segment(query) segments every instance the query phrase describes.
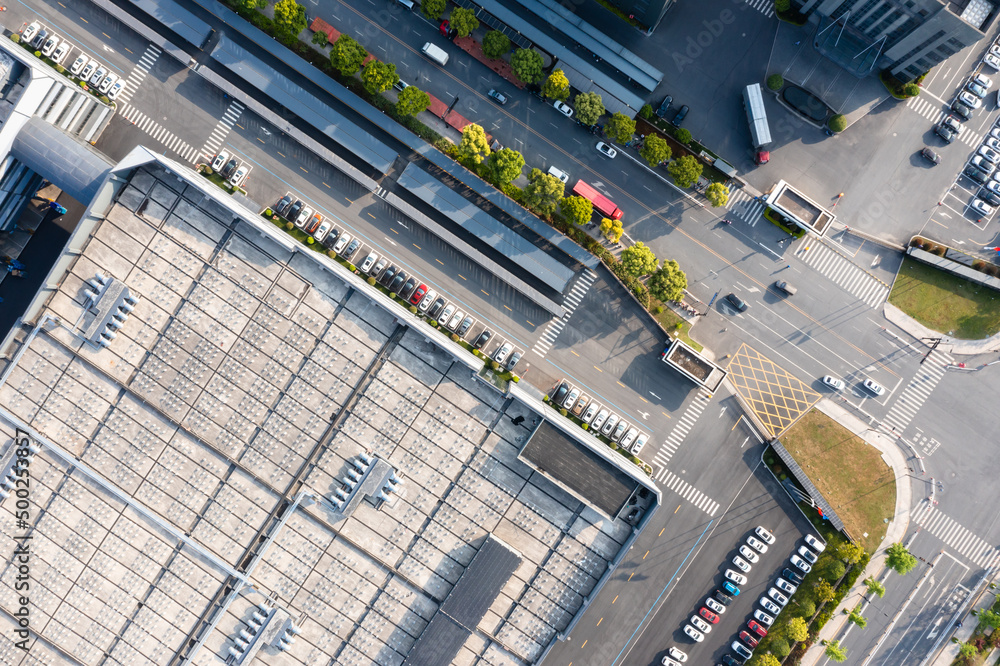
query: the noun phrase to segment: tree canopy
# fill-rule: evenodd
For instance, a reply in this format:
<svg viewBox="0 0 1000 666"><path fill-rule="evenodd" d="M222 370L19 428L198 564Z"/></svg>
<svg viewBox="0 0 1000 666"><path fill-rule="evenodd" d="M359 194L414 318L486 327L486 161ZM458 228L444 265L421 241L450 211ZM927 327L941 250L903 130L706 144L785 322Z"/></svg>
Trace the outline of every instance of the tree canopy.
<svg viewBox="0 0 1000 666"><path fill-rule="evenodd" d="M825 653L830 659L839 663L844 662L847 658L847 650L840 646L839 640L834 640L832 641L828 641L826 645Z"/></svg>
<svg viewBox="0 0 1000 666"><path fill-rule="evenodd" d="M453 9L449 17L450 28L454 29L459 37L466 37L479 27L480 23L476 17L474 10L460 7Z"/></svg>
<svg viewBox="0 0 1000 666"><path fill-rule="evenodd" d="M441 18L442 15L447 6L447 0L421 0L421 12L428 18L435 21Z"/></svg>
<svg viewBox="0 0 1000 666"><path fill-rule="evenodd" d="M490 30L484 37L482 41L482 50L485 56L491 58L499 58L509 52L511 47L511 43L508 37L504 33L494 30Z"/></svg>
<svg viewBox="0 0 1000 666"><path fill-rule="evenodd" d="M547 78L541 88L541 94L548 98L563 101L567 100L570 95L570 85L568 79L561 69L555 69Z"/></svg>
<svg viewBox="0 0 1000 666"><path fill-rule="evenodd" d="M647 285L651 295L663 302L681 300L688 283L685 274L675 260L671 259L663 262L663 264L650 278Z"/></svg>
<svg viewBox="0 0 1000 666"><path fill-rule="evenodd" d="M705 192L705 196L709 201L713 207L720 207L725 206L729 198L729 189L722 183L713 182L706 187Z"/></svg>
<svg viewBox="0 0 1000 666"><path fill-rule="evenodd" d="M368 53L361 45L348 34L341 34L331 49L330 58L332 66L338 70L345 76L351 76L359 71Z"/></svg>
<svg viewBox="0 0 1000 666"><path fill-rule="evenodd" d="M700 177L703 170L703 166L697 159L690 155L686 155L671 162L668 167L668 171L673 178L676 185L681 188L688 188L695 184Z"/></svg>
<svg viewBox="0 0 1000 666"><path fill-rule="evenodd" d="M533 168L528 177L529 183L523 192L525 202L531 209L544 216L551 216L564 195L565 186L563 182L557 178L543 172L537 168Z"/></svg>
<svg viewBox="0 0 1000 666"><path fill-rule="evenodd" d="M395 64L382 62L377 60L373 60L366 65L361 75L362 82L366 90L371 94L379 94L391 88L400 80L396 70Z"/></svg>
<svg viewBox="0 0 1000 666"><path fill-rule="evenodd" d="M652 168L670 159L671 155L671 150L666 140L655 134L652 134L647 136L641 149L640 154Z"/></svg>
<svg viewBox="0 0 1000 666"><path fill-rule="evenodd" d="M887 548L885 552L886 556L886 565L901 575L904 575L916 567L917 562L916 558L908 551L902 543L894 543Z"/></svg>
<svg viewBox="0 0 1000 666"><path fill-rule="evenodd" d="M623 235L623 227L620 219L614 220L607 218L602 218L600 225L600 231L609 242L618 243Z"/></svg>
<svg viewBox="0 0 1000 666"><path fill-rule="evenodd" d="M536 83L542 79L543 75L543 60L541 55L532 49L520 48L514 52L510 59L510 65L515 75L523 82L529 84Z"/></svg>
<svg viewBox="0 0 1000 666"><path fill-rule="evenodd" d="M397 113L404 115L416 115L425 110L429 106L430 98L427 93L411 85L400 92L398 96L396 108Z"/></svg>
<svg viewBox="0 0 1000 666"><path fill-rule="evenodd" d="M642 242L640 241L622 251L621 258L621 263L626 272L636 277L652 274L657 268L658 261L654 253Z"/></svg>
<svg viewBox="0 0 1000 666"><path fill-rule="evenodd" d="M793 617L788 623L786 629L786 634L792 641L801 642L807 639L809 634L808 625L804 619L800 617Z"/></svg>
<svg viewBox="0 0 1000 666"><path fill-rule="evenodd" d="M480 164L491 152L487 138L484 129L478 125L473 123L466 126L462 132L462 138L458 148L458 152L460 157L475 164Z"/></svg>
<svg viewBox="0 0 1000 666"><path fill-rule="evenodd" d="M884 585L880 582L874 579L874 577L869 577L863 581L869 593L876 594L879 598L883 597L886 591Z"/></svg>
<svg viewBox="0 0 1000 666"><path fill-rule="evenodd" d="M570 222L579 225L586 224L592 218L593 212L593 205L591 201L579 196L571 196L562 198L559 202L559 209L563 216Z"/></svg>
<svg viewBox="0 0 1000 666"><path fill-rule="evenodd" d="M294 1L296 0L278 0L274 6L274 25L279 35L287 39L297 39L297 36L307 27L305 8Z"/></svg>
<svg viewBox="0 0 1000 666"><path fill-rule="evenodd" d="M610 117L605 126L604 130L606 134L616 141L623 144L628 143L632 138L635 132L636 125L635 120L617 111Z"/></svg>
<svg viewBox="0 0 1000 666"><path fill-rule="evenodd" d="M601 95L595 92L585 92L577 95L574 100L574 107L578 120L585 125L594 125L600 118L605 113L605 109Z"/></svg>
<svg viewBox="0 0 1000 666"><path fill-rule="evenodd" d="M488 164L494 176L499 183L503 185L508 184L520 176L525 163L524 157L520 152L507 148L503 148L499 151L495 152L490 155Z"/></svg>

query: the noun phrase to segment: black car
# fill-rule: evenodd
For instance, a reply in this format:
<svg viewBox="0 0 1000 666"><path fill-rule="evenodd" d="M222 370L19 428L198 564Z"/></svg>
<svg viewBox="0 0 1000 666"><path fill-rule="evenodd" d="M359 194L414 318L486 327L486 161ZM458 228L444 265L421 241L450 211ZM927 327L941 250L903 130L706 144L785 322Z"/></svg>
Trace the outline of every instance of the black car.
<svg viewBox="0 0 1000 666"><path fill-rule="evenodd" d="M402 289L397 292L398 296L404 299L407 299L419 283L419 280L414 276L408 279Z"/></svg>
<svg viewBox="0 0 1000 666"><path fill-rule="evenodd" d="M688 105L683 105L674 116L672 120L671 119L671 124L678 128L681 125L689 111Z"/></svg>
<svg viewBox="0 0 1000 666"><path fill-rule="evenodd" d="M989 180L989 175L975 167L970 165L964 169L963 174L967 177L980 184L984 184Z"/></svg>
<svg viewBox="0 0 1000 666"><path fill-rule="evenodd" d="M379 279L383 286L389 287L388 286L396 275L399 269L394 265L390 265L385 271Z"/></svg>
<svg viewBox="0 0 1000 666"><path fill-rule="evenodd" d="M935 127L935 133L947 143L951 143L956 136L956 132L947 125L942 124Z"/></svg>
<svg viewBox="0 0 1000 666"><path fill-rule="evenodd" d="M287 211L285 215L286 219L291 220L295 220L299 214L304 204L302 200L296 200Z"/></svg>
<svg viewBox="0 0 1000 666"><path fill-rule="evenodd" d="M427 315L432 318L436 318L437 315L445 305L445 300L443 297L439 297L429 309Z"/></svg>
<svg viewBox="0 0 1000 666"><path fill-rule="evenodd" d="M739 312L744 312L748 309L748 305L740 298L734 293L730 293L724 299L735 308Z"/></svg>
<svg viewBox="0 0 1000 666"><path fill-rule="evenodd" d="M342 232L334 227L330 231L327 236L323 239L321 244L328 250L333 248L337 240L341 233Z"/></svg>
<svg viewBox="0 0 1000 666"><path fill-rule="evenodd" d="M951 106L952 111L963 120L967 120L971 119L973 111L970 107L957 100Z"/></svg>
<svg viewBox="0 0 1000 666"><path fill-rule="evenodd" d="M940 164L941 158L939 154L938 154L929 147L922 148L921 154L924 158L930 162L935 165Z"/></svg>
<svg viewBox="0 0 1000 666"><path fill-rule="evenodd" d="M486 95L502 106L507 103L508 99L506 95L500 92L495 89L491 89Z"/></svg>
<svg viewBox="0 0 1000 666"><path fill-rule="evenodd" d="M803 580L802 576L796 572L788 568L784 568L782 572L782 577L792 583L796 585L802 585Z"/></svg>
<svg viewBox="0 0 1000 666"><path fill-rule="evenodd" d="M286 195L278 201L274 207L274 212L279 215L283 215L285 211L291 204L291 195Z"/></svg>
<svg viewBox="0 0 1000 666"><path fill-rule="evenodd" d="M558 387L553 394L552 403L556 405L561 405L569 391L569 387L568 383L564 381Z"/></svg>
<svg viewBox="0 0 1000 666"><path fill-rule="evenodd" d="M993 191L984 188L979 191L977 195L979 198L993 206L997 207L1000 206L1000 197Z"/></svg>
<svg viewBox="0 0 1000 666"><path fill-rule="evenodd" d="M661 104L658 108L656 112L657 117L664 118L673 101L671 95L667 95Z"/></svg>
<svg viewBox="0 0 1000 666"><path fill-rule="evenodd" d="M388 286L389 290L394 293L398 293L398 289L403 285L407 277L404 271L400 271Z"/></svg>
<svg viewBox="0 0 1000 666"><path fill-rule="evenodd" d="M457 333L460 337L464 337L464 336L472 326L474 319L470 316L466 316L459 327Z"/></svg>
<svg viewBox="0 0 1000 666"><path fill-rule="evenodd" d="M728 654L722 655L722 663L726 666L742 666L745 662L745 661L735 658Z"/></svg>
<svg viewBox="0 0 1000 666"><path fill-rule="evenodd" d="M360 246L362 242L358 239L353 239L344 251L343 255L345 259L350 259Z"/></svg>
<svg viewBox="0 0 1000 666"><path fill-rule="evenodd" d="M722 604L728 606L732 601L732 597L720 590L716 590L713 595L716 600Z"/></svg>
<svg viewBox="0 0 1000 666"><path fill-rule="evenodd" d="M479 349L483 347L489 340L492 336L492 332L488 329L484 329L480 335L477 338L473 344L474 348Z"/></svg>
<svg viewBox="0 0 1000 666"><path fill-rule="evenodd" d="M228 179L235 170L239 166L240 162L237 158L234 157L227 162L223 167L220 173L221 176Z"/></svg>

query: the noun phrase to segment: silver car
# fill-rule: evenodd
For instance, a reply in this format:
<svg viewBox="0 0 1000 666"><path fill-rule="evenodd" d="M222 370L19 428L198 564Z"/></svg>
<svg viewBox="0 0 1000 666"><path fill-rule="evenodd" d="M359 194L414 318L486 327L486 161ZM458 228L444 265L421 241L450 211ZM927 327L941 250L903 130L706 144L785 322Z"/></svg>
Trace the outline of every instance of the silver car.
<svg viewBox="0 0 1000 666"><path fill-rule="evenodd" d="M507 342L499 348L495 354L494 359L498 364L502 364L504 360L508 357L513 348L511 343Z"/></svg>
<svg viewBox="0 0 1000 666"><path fill-rule="evenodd" d="M629 426L627 422L621 421L618 425L611 437L612 440L617 442L619 440L623 437Z"/></svg>

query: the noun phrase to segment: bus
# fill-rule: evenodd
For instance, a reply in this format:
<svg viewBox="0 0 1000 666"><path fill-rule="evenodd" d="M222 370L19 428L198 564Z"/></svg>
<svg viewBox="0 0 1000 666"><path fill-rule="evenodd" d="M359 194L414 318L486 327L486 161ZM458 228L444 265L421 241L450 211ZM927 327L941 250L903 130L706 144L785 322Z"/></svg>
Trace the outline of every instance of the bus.
<svg viewBox="0 0 1000 666"><path fill-rule="evenodd" d="M614 220L619 220L622 216L622 211L614 203L591 186L580 179L573 189L573 193L586 199L592 202L595 209L605 217Z"/></svg>

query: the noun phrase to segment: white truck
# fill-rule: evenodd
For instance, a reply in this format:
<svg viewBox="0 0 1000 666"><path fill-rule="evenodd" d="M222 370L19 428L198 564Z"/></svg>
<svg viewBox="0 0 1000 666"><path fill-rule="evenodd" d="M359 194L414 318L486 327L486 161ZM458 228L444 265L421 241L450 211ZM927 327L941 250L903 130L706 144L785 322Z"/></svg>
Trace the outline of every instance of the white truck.
<svg viewBox="0 0 1000 666"><path fill-rule="evenodd" d="M443 49L429 42L424 44L421 50L423 54L441 66L445 66L448 62L449 56Z"/></svg>
<svg viewBox="0 0 1000 666"><path fill-rule="evenodd" d="M743 94L744 107L747 115L754 150L756 151L755 160L757 164L763 164L769 161L769 152L765 149L771 142L771 136L764 106L760 84L752 84L745 87Z"/></svg>

